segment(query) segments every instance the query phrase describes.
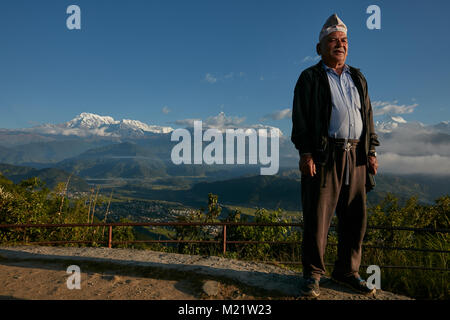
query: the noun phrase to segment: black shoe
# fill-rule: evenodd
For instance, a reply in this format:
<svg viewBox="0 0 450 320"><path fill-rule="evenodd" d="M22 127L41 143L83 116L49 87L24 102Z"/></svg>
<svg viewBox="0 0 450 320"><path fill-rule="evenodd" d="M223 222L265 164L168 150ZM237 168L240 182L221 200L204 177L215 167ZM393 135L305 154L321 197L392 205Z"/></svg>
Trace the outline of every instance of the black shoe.
<svg viewBox="0 0 450 320"><path fill-rule="evenodd" d="M332 279L337 283L341 284L354 290L365 295L371 295L375 294L376 290L376 288L375 287L371 289L367 286L367 282L358 275L359 276L345 276L334 274L332 274Z"/></svg>
<svg viewBox="0 0 450 320"><path fill-rule="evenodd" d="M316 298L320 295L319 284L319 280L312 277L307 277L309 278L304 278L301 286L300 291L303 296L306 296Z"/></svg>

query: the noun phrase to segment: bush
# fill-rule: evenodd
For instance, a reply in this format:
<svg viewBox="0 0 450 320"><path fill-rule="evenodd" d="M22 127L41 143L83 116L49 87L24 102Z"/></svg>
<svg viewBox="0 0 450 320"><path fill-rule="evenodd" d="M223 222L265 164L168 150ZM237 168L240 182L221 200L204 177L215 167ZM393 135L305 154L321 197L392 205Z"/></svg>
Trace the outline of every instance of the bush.
<svg viewBox="0 0 450 320"><path fill-rule="evenodd" d="M301 233L291 227L251 226L228 226L227 231L227 241L290 241L296 243L292 245L264 243L260 244L227 244L227 257L249 260L290 261L301 261ZM427 228L449 228L450 196L445 196L437 199L434 205L424 205L419 203L416 197L410 198L402 208L397 198L389 193L380 204L368 208L368 225L374 226ZM381 283L382 289L422 299L449 299L448 272L414 269L398 269L382 268ZM368 228L363 246L380 246L394 248L422 248L449 251L449 234L412 231L376 229ZM442 253L396 250L363 247L362 265L397 266L417 266L448 269L448 253ZM203 240L208 239L220 242L223 236L220 231L215 235L206 228L198 226L177 227L177 239ZM216 221L218 207L217 196L209 194L209 202L208 211L200 210L181 221L196 222ZM219 245L180 244L178 252L190 254L222 255ZM254 221L260 223L289 223L293 221L282 219L282 210L271 212L264 209L257 209L254 215ZM337 233L331 229L328 236L328 244L325 257L326 262L332 263L337 256ZM248 216L242 214L239 210L235 210L223 221L236 222L248 222ZM368 277L361 268L361 275ZM336 224L335 216L332 224Z"/></svg>
<svg viewBox="0 0 450 320"><path fill-rule="evenodd" d="M66 193L68 183L59 183L54 190L49 190L38 178L32 178L15 184L0 175L0 224L56 224L89 223L100 222L94 215L95 206L101 203L102 199L98 197L98 191L94 198L94 191L89 198L68 199ZM0 228L0 243L5 244L62 241L86 241L87 245L100 246L102 242L106 242L108 234L100 231L100 227L53 227L51 228L12 228L8 229ZM114 240L120 241L134 238L129 228L122 227L122 229L118 228L114 234Z"/></svg>
<svg viewBox="0 0 450 320"><path fill-rule="evenodd" d="M369 215L368 224L374 226L429 228L439 228L449 229L450 197L446 196L437 199L434 205L425 205L419 204L416 197L410 198L402 208L398 204L398 200L393 194L388 194L384 200L379 204L369 208ZM395 269L383 268L381 280L383 289L405 294L414 297L424 299L449 299L448 271L440 271L412 269ZM450 235L446 233L432 233L420 231L394 231L378 229L368 229L364 244L377 246L426 249L450 251ZM382 250L365 248L363 256L363 262L368 265L373 264L391 266L419 266L444 269L448 269L448 253L424 252L404 250Z"/></svg>

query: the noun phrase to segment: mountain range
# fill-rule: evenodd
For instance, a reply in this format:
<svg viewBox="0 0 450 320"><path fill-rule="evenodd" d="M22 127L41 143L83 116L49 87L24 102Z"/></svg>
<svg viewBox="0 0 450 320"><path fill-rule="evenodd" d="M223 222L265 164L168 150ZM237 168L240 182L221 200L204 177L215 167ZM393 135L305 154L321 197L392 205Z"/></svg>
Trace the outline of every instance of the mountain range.
<svg viewBox="0 0 450 320"><path fill-rule="evenodd" d="M92 178L109 177L138 177L146 178L156 176L188 174L210 171L234 171L232 166L217 167L204 165L186 166L175 166L171 160L171 149L179 142L170 140L173 128L145 124L137 120L123 120L117 121L108 116L101 116L90 113L83 113L73 119L62 124L48 124L31 128L11 130L0 129L0 163L31 166L36 168L55 167ZM282 137L280 141L280 145L288 145L292 149L284 156L288 158L297 154L288 140ZM255 129L270 129L275 127L259 125L253 125ZM206 124L205 129L211 127ZM188 127L192 134L193 129Z"/></svg>
<svg viewBox="0 0 450 320"><path fill-rule="evenodd" d="M26 129L23 131L44 134L86 137L92 136L111 137L138 137L154 133L160 134L163 133L170 133L174 129L170 127L154 125L149 125L137 120L122 119L121 121L115 120L109 116L102 116L91 113L82 113L66 123L60 124L47 124Z"/></svg>
<svg viewBox="0 0 450 320"><path fill-rule="evenodd" d="M258 174L261 165L174 165L171 160L171 150L177 142L170 139L173 128L145 124L136 120L115 120L111 117L84 113L63 124L50 124L32 128L9 130L0 128L0 173L15 182L36 176L53 188L59 182L66 182L70 175L72 191L88 191L92 183L116 188L115 194L133 198L179 202L194 206L203 205L209 192L219 195L221 203L251 207L282 208L289 210L300 210L300 178L298 168L298 153L287 136L280 136L280 172L273 176L262 176ZM421 202L429 203L441 195L450 194L448 161L450 156L450 126L448 121L433 125L426 125L416 122L408 122L400 117L388 117L382 121L375 123L382 146L378 148L380 167L391 169L377 175L377 188L368 195L369 202L378 203L388 192L392 192L404 200L416 194Z"/></svg>
<svg viewBox="0 0 450 320"><path fill-rule="evenodd" d="M82 113L73 119L61 124L48 124L31 128L9 130L0 128L0 163L32 167L37 170L53 168L87 179L129 179L153 181L157 179L165 179L170 182L174 178L184 179L188 177L194 179L203 177L206 181L223 180L256 174L261 165L174 165L171 160L171 150L177 142L170 139L173 128L155 125L149 125L137 120L116 120L108 116L101 116L90 113ZM416 122L408 122L400 117L390 116L375 124L381 143L378 149L380 166L380 173L385 174L425 176L430 178L448 177L450 173L450 125L448 121L433 125L426 125ZM279 141L280 147L280 171L297 169L299 157L288 136L281 136Z"/></svg>

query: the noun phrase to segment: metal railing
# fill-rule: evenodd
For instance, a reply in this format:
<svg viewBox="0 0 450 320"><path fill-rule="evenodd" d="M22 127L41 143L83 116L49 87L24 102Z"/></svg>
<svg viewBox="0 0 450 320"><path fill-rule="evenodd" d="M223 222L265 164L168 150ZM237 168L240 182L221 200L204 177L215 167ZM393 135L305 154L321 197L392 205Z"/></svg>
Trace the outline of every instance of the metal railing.
<svg viewBox="0 0 450 320"><path fill-rule="evenodd" d="M101 227L108 228L108 241L82 240L37 241L29 242L14 242L15 244L40 245L81 244L95 243L100 244L106 244L108 248L112 248L112 244L151 243L199 243L222 244L223 255L227 252L227 244L260 244L264 243L273 244L298 244L298 241L264 241L242 240L227 240L227 227L238 226L269 227L303 227L303 223L266 223L244 222L147 222L143 223L86 223L64 224L0 224L0 229L15 229L40 228L63 228L86 227ZM152 226L170 226L174 227L179 226L222 226L222 240L193 240L175 239L153 240L144 240L112 241L113 227L150 227ZM438 233L450 233L450 229L442 228L424 228L402 227L372 226L367 226L367 229L374 229L394 231L405 231ZM367 245L363 245L363 248L390 250L425 252L441 253L448 254L450 250L443 250L422 248L400 247L394 247ZM450 271L450 268L440 268L417 266L380 266L381 268L404 269L412 269L442 271ZM257 261L259 262L285 264L301 264L301 261ZM329 243L330 246L337 246L337 244ZM337 226L330 225L331 229ZM330 262L325 265L333 265Z"/></svg>

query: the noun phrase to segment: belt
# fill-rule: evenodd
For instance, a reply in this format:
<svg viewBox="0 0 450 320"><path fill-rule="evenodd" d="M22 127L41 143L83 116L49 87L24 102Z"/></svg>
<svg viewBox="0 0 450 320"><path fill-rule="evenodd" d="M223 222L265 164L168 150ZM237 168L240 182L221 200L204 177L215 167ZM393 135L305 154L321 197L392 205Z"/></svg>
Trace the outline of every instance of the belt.
<svg viewBox="0 0 450 320"><path fill-rule="evenodd" d="M347 151L351 150L352 146L353 148L359 145L360 140L356 139L343 139L329 138L330 143L336 147L344 150Z"/></svg>
<svg viewBox="0 0 450 320"><path fill-rule="evenodd" d="M354 150L358 145L360 140L356 139L343 139L329 138L330 143L337 149L344 150L346 154L346 163L345 176L346 174L345 181L345 185L349 185L349 167L350 155L349 151L353 148Z"/></svg>

